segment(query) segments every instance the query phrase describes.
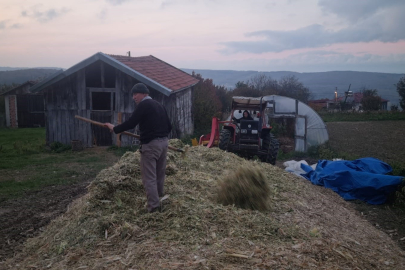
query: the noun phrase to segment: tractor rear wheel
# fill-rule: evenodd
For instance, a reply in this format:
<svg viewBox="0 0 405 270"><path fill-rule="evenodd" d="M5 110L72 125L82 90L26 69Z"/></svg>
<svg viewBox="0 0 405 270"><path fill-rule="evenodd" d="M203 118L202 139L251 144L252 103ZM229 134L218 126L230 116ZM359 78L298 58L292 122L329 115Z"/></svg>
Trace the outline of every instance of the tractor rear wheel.
<svg viewBox="0 0 405 270"><path fill-rule="evenodd" d="M220 133L219 140L219 148L222 150L228 150L229 145L231 137L231 131L228 129L222 129Z"/></svg>
<svg viewBox="0 0 405 270"><path fill-rule="evenodd" d="M263 138L262 146L262 150L267 152L267 155L263 156L262 159L263 162L267 162L275 166L279 148L279 143L278 141L273 134L270 133L265 135L265 138Z"/></svg>

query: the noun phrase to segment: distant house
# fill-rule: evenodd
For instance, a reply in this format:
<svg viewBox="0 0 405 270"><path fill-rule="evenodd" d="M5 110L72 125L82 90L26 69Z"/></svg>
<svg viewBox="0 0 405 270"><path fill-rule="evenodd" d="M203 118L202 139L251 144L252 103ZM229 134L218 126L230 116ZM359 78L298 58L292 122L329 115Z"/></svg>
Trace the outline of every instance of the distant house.
<svg viewBox="0 0 405 270"><path fill-rule="evenodd" d="M106 129L75 119L76 115L104 123L109 122L116 124L123 122L131 116L135 107L130 90L135 83L141 82L147 85L150 90L150 96L165 106L173 125L171 136L179 138L185 135L193 133L192 94L193 88L199 80L167 63L153 56L133 57L127 56L109 55L102 53L97 53L64 71L62 71L47 80L35 85L31 88L31 92L43 93L45 101L46 115L46 138L48 143L57 142L69 144L74 140L80 140L84 146L89 147L96 145L103 146L118 144L125 146L133 144L133 137L124 136L120 139L117 135L111 133Z"/></svg>
<svg viewBox="0 0 405 270"><path fill-rule="evenodd" d="M340 102L343 100L342 97L338 97L335 99L330 99L324 98L326 99L313 100L309 100L308 103L309 106L316 111L326 111L339 109Z"/></svg>
<svg viewBox="0 0 405 270"><path fill-rule="evenodd" d="M334 99L327 99L312 100L308 101L308 105L312 108L317 111L324 110L330 111L333 110L341 110L342 103L350 104L349 106L347 105L352 110L357 111L361 111L362 109L362 105L361 103L363 98L363 94L359 92L360 93L353 93L353 95L349 97L341 96L337 97ZM381 98L381 110L388 110L388 103L389 101Z"/></svg>
<svg viewBox="0 0 405 270"><path fill-rule="evenodd" d="M1 94L1 96L4 96L5 102L6 126L13 128L36 127L45 126L44 105L43 95L39 94L32 94L29 89L36 83L33 81L28 81L8 91Z"/></svg>
<svg viewBox="0 0 405 270"><path fill-rule="evenodd" d="M361 104L363 97L363 93L357 92L359 93L354 93L353 96L347 99L347 102L351 102L353 107L353 110L357 111L362 110L362 104ZM381 98L381 110L388 110L388 104L389 100L388 100Z"/></svg>
<svg viewBox="0 0 405 270"><path fill-rule="evenodd" d="M326 110L328 109L328 105L329 99L324 98L326 99L312 100L308 101L308 105L313 109L316 111Z"/></svg>

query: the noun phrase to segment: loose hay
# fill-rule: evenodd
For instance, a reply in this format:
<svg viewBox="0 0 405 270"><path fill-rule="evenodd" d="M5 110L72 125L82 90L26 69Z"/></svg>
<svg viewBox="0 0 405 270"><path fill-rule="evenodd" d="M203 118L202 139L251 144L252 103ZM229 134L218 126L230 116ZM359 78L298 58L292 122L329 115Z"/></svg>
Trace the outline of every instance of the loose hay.
<svg viewBox="0 0 405 270"><path fill-rule="evenodd" d="M268 210L268 202L270 191L263 173L261 172L261 168L255 167L248 167L242 166L235 173L228 176L219 183L218 194L218 202L224 205L234 205L241 208L263 211Z"/></svg>
<svg viewBox="0 0 405 270"><path fill-rule="evenodd" d="M336 194L329 190L314 185L269 164L245 160L216 148L211 149L200 147L190 147L185 158L173 151L168 152L168 172L165 188L170 197L164 212L149 214L144 207L146 200L140 178L139 165L139 152L125 154L115 165L100 172L89 188L88 194L73 203L65 214L51 222L40 236L27 241L24 251L0 265L2 269L201 269L405 269L404 254L387 235L379 231L362 219ZM271 208L262 212L238 208L231 205L225 206L216 202L217 183L240 167L253 167L262 172L269 190L268 194ZM171 144L182 147L181 142L171 140Z"/></svg>

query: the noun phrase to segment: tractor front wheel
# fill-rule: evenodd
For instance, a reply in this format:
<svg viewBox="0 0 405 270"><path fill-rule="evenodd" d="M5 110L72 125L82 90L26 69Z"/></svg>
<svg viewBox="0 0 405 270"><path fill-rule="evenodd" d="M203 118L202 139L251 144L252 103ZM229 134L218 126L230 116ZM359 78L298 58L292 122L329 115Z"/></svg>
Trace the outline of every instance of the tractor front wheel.
<svg viewBox="0 0 405 270"><path fill-rule="evenodd" d="M228 150L229 145L231 137L231 131L228 129L225 129L221 130L219 138L219 148L222 150Z"/></svg>
<svg viewBox="0 0 405 270"><path fill-rule="evenodd" d="M262 159L263 162L267 162L275 166L279 148L279 143L278 141L273 134L269 133L270 134L266 134L265 138L263 138L262 146L262 150L267 152L267 155L263 156Z"/></svg>

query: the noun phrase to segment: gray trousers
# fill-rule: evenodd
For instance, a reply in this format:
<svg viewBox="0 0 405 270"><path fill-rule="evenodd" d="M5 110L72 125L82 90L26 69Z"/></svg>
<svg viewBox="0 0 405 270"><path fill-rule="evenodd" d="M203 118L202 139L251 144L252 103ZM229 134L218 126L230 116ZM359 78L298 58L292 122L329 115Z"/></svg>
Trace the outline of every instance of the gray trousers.
<svg viewBox="0 0 405 270"><path fill-rule="evenodd" d="M153 140L146 144L142 144L141 161L141 168L142 182L144 186L146 192L147 200L147 208L149 212L156 208L160 206L160 201L159 197L164 196L164 185L166 164L166 160L168 145L168 141L167 137L165 138L158 138Z"/></svg>

